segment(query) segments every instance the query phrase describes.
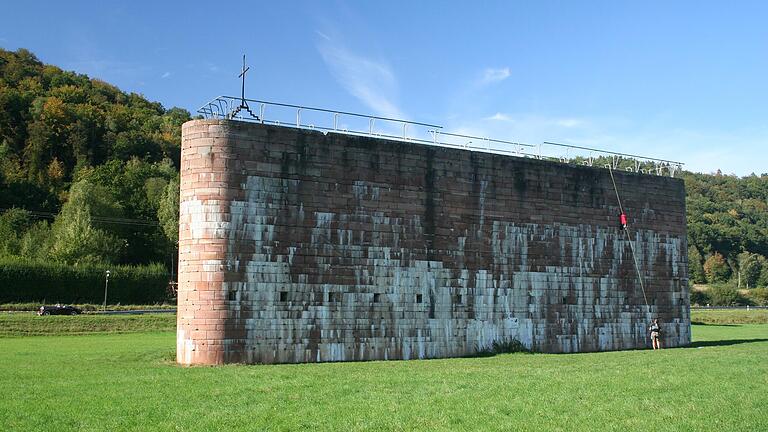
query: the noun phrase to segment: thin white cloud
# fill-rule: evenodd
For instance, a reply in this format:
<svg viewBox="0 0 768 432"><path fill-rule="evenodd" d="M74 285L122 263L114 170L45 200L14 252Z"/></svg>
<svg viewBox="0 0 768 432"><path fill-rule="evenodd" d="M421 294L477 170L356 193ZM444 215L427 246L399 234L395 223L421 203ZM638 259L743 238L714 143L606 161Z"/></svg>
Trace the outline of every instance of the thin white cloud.
<svg viewBox="0 0 768 432"><path fill-rule="evenodd" d="M318 46L318 50L327 66L336 80L351 94L379 115L387 117L402 119L406 117L400 108L394 103L394 98L397 92L397 80L390 67L384 62L375 60L355 54L343 47L330 43L330 39Z"/></svg>
<svg viewBox="0 0 768 432"><path fill-rule="evenodd" d="M171 76L171 73L167 71L161 75L161 79L163 79L167 78Z"/></svg>
<svg viewBox="0 0 768 432"><path fill-rule="evenodd" d="M528 114L518 115L498 112L491 116L485 117L482 120L489 121L512 123L519 125L527 125L531 127L542 128L552 127L561 128L580 128L588 126L588 122L584 120L575 118L554 118Z"/></svg>
<svg viewBox="0 0 768 432"><path fill-rule="evenodd" d="M582 120L570 118L566 118L564 119L560 119L556 121L557 125L563 127L568 128L579 127L583 125L584 123Z"/></svg>
<svg viewBox="0 0 768 432"><path fill-rule="evenodd" d="M485 118L485 120L498 121L512 121L512 119L509 115L502 113L498 112L493 115Z"/></svg>
<svg viewBox="0 0 768 432"><path fill-rule="evenodd" d="M593 120L571 117L561 117L527 113L511 113L497 112L493 115L477 118L468 118L458 123L446 124L446 128L449 132L534 145L535 146L545 141L571 142L573 137L593 137L600 131L594 130ZM481 140L473 144L483 146L490 145L495 148L517 151L518 146L500 143L491 143ZM569 155L557 153L558 149L553 149L556 151L550 156L561 156L572 157L576 155L572 150ZM538 148L528 148L532 152L538 154Z"/></svg>
<svg viewBox="0 0 768 432"><path fill-rule="evenodd" d="M494 83L503 81L510 77L511 73L508 67L502 68L486 68L482 73L479 82L480 85L486 85Z"/></svg>
<svg viewBox="0 0 768 432"><path fill-rule="evenodd" d="M318 30L315 30L316 34L327 41L331 41L331 39L329 36L322 32Z"/></svg>

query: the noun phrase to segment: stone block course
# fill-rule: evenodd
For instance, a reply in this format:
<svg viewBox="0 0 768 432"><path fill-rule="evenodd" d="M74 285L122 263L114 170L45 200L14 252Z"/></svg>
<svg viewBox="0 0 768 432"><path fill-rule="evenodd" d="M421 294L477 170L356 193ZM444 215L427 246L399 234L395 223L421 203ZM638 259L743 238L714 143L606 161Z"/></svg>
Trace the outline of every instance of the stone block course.
<svg viewBox="0 0 768 432"><path fill-rule="evenodd" d="M529 159L283 127L222 120L196 120L183 125L181 181L179 278L178 361L183 364L258 363L425 358L468 355L497 341L516 339L536 351L565 352L644 348L650 344L646 330L652 316L661 318L666 346L678 346L690 343L684 193L682 180L621 172L614 173L629 220L649 304L643 299L628 242L618 224L619 211L608 170Z"/></svg>

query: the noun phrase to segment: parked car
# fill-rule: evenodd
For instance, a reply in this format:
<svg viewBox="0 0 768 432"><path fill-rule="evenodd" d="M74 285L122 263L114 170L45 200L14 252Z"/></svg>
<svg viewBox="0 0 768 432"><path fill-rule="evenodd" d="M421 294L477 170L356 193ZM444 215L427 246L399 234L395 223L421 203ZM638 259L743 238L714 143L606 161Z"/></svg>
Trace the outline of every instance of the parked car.
<svg viewBox="0 0 768 432"><path fill-rule="evenodd" d="M76 307L68 305L63 306L61 305L55 305L53 306L41 306L37 313L39 315L77 315L83 312L82 310Z"/></svg>

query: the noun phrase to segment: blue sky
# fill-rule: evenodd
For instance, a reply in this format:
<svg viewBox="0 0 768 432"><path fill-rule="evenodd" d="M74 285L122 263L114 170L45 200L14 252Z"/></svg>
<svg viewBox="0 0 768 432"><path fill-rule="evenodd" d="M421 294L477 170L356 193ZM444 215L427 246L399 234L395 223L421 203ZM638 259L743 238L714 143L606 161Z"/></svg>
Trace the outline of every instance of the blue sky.
<svg viewBox="0 0 768 432"><path fill-rule="evenodd" d="M46 1L5 3L0 14L0 46L6 49L29 48L43 61L100 78L164 104L194 110L215 95L238 93L241 55L247 53L250 66L247 97L388 116L439 124L451 131L531 143L554 141L683 161L693 171L744 174L768 172L768 2L681 1L677 2L556 1L502 2L351 1L263 2L77 2Z"/></svg>

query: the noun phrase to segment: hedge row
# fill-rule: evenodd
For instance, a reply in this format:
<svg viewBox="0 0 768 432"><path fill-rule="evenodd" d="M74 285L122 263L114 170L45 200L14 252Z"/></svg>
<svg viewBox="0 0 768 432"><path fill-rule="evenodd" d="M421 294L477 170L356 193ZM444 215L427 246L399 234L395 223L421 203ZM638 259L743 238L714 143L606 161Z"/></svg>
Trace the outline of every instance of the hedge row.
<svg viewBox="0 0 768 432"><path fill-rule="evenodd" d="M71 266L63 263L34 261L16 258L0 258L0 303L36 302L49 304L58 303L93 303L100 304L104 301L105 275L106 270L110 270L107 301L111 304L151 304L166 300L169 274L161 264L152 264L144 266L102 265L87 265Z"/></svg>

